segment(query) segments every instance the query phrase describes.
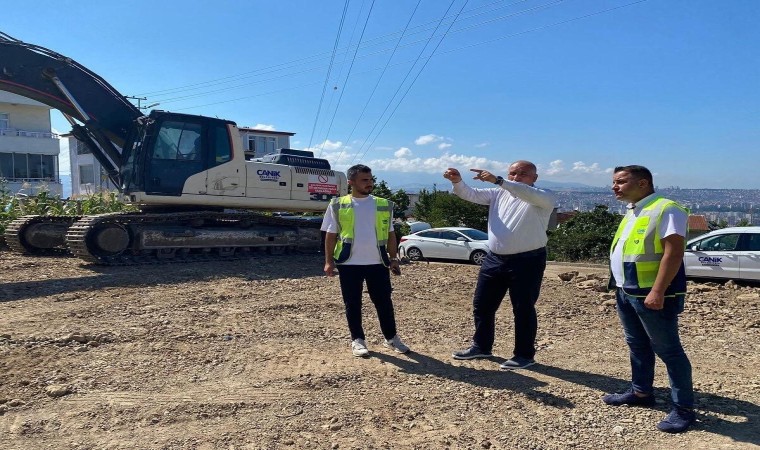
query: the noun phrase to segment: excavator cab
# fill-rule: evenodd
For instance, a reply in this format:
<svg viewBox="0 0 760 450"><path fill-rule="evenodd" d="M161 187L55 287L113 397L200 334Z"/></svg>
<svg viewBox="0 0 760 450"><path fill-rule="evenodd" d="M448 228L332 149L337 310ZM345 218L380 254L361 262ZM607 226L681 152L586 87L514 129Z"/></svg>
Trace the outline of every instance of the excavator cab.
<svg viewBox="0 0 760 450"><path fill-rule="evenodd" d="M124 165L121 171L124 181L123 190L125 194L136 191L144 192L148 195L175 196L182 195L185 184L190 177L231 161L233 152L227 125L235 123L219 119L158 111L153 111L138 129L138 136L124 151Z"/></svg>

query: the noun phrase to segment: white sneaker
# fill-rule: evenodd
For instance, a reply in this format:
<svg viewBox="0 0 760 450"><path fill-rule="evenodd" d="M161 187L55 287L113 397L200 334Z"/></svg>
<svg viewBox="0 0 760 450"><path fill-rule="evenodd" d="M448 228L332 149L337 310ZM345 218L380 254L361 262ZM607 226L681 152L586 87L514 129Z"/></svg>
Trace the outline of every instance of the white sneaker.
<svg viewBox="0 0 760 450"><path fill-rule="evenodd" d="M356 339L352 341L351 346L352 354L357 357L363 357L368 355L369 351L367 347L364 339Z"/></svg>
<svg viewBox="0 0 760 450"><path fill-rule="evenodd" d="M384 340L383 344L385 347L393 349L395 352L404 354L410 351L410 348L404 344L401 340L398 335L397 335L389 340Z"/></svg>

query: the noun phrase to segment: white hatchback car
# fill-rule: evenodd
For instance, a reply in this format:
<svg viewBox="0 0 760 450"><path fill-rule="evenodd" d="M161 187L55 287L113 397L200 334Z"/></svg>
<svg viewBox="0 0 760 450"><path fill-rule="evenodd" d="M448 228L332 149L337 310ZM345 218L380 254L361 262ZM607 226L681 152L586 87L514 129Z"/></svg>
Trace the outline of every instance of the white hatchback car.
<svg viewBox="0 0 760 450"><path fill-rule="evenodd" d="M751 227L735 227L716 230L688 241L684 259L684 263L687 277L756 280L760 280L760 225Z"/></svg>
<svg viewBox="0 0 760 450"><path fill-rule="evenodd" d="M462 227L444 227L425 230L401 237L399 247L401 254L412 260L419 260L423 258L432 258L468 260L475 264L481 265L489 249L487 243L488 235L484 232L475 229Z"/></svg>

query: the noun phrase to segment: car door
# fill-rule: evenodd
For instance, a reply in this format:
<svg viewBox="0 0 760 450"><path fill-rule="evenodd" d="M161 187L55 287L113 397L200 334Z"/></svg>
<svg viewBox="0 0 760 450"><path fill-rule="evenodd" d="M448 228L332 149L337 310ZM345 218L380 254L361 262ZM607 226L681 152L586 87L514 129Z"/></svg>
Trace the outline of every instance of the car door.
<svg viewBox="0 0 760 450"><path fill-rule="evenodd" d="M740 277L739 257L736 251L741 235L737 233L727 233L707 237L691 244L685 253L684 260L687 276L694 277L723 278L731 279Z"/></svg>
<svg viewBox="0 0 760 450"><path fill-rule="evenodd" d="M438 238L440 234L437 230L427 230L426 231L422 231L415 234L416 238L414 243L407 246L410 247L417 247L422 253L424 257L429 257L436 258L441 252L441 245Z"/></svg>
<svg viewBox="0 0 760 450"><path fill-rule="evenodd" d="M469 250L465 245L468 241L461 233L451 230L445 230L441 232L439 237L440 241L440 258L453 259L469 259Z"/></svg>
<svg viewBox="0 0 760 450"><path fill-rule="evenodd" d="M740 242L740 246L737 252L737 256L739 260L739 264L740 278L748 280L760 280L760 233L746 233Z"/></svg>

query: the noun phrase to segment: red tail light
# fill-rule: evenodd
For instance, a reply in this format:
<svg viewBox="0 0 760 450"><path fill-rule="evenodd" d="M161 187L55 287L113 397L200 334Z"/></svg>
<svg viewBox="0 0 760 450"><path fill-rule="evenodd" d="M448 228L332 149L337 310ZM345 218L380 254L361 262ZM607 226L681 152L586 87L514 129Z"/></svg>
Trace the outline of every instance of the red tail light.
<svg viewBox="0 0 760 450"><path fill-rule="evenodd" d="M400 242L403 242L407 240L407 238L405 237L401 237L400 240Z"/></svg>

